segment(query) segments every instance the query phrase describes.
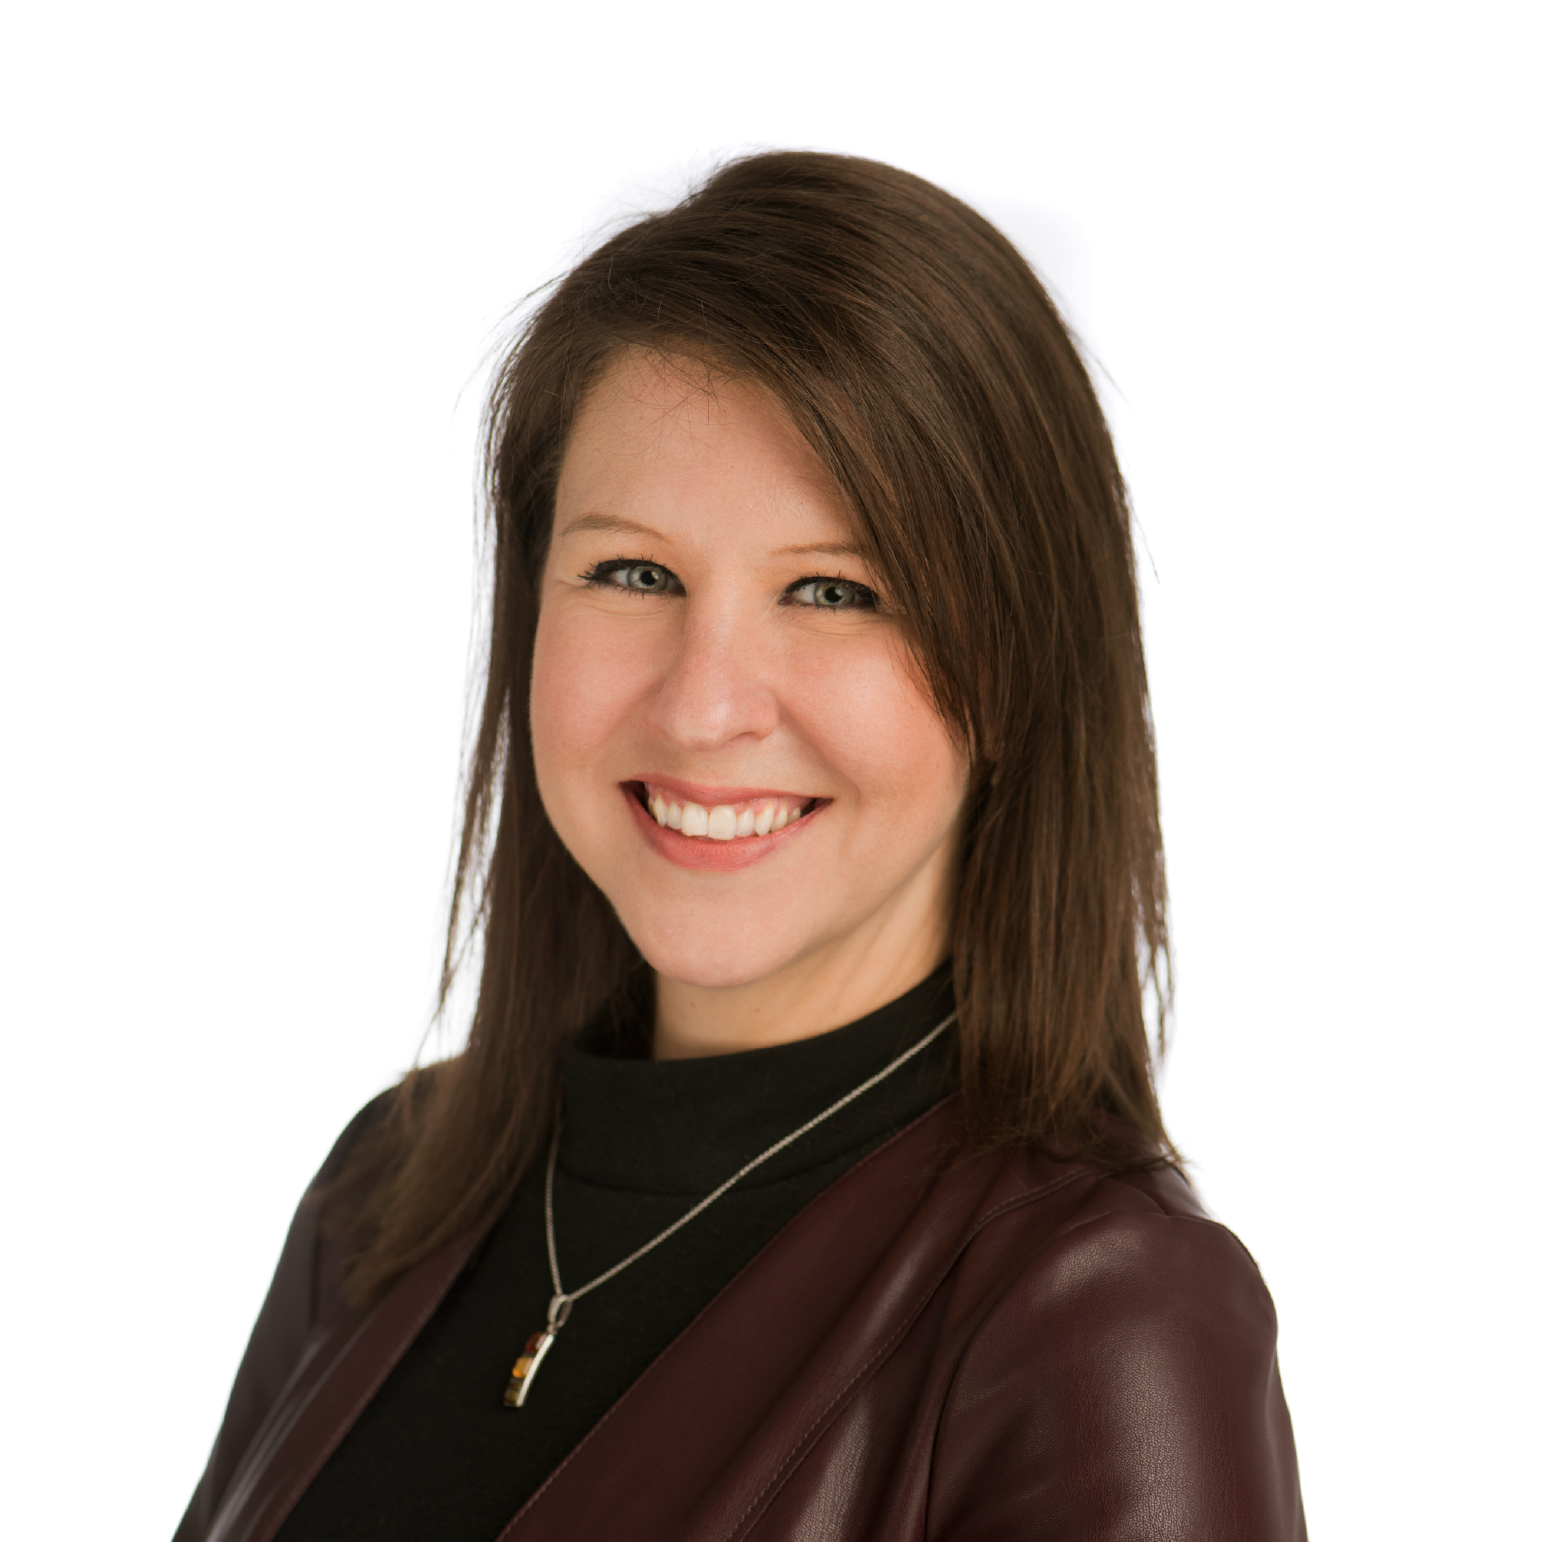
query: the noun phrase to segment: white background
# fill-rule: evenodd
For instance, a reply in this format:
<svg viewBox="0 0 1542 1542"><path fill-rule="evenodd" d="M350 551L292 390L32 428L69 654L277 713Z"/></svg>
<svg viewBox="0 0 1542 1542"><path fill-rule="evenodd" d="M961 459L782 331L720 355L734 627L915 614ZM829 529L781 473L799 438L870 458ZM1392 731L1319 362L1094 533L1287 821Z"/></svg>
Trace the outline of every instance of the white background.
<svg viewBox="0 0 1542 1542"><path fill-rule="evenodd" d="M1038 261L1099 360L1146 547L1148 630L1175 908L1179 1006L1164 1095L1208 1201L1249 1242L1272 1285L1314 1539L1535 1536L1536 1299L1532 1159L1538 1077L1536 676L1538 252L1535 11L1508 5L852 5L141 4L14 7L0 49L4 238L0 248L0 636L5 1219L2 1528L11 1537L166 1538L199 1471L295 1197L345 1119L413 1060L429 1018L452 826L474 588L473 452L484 359L508 310L618 214L666 203L723 154L766 145L835 148L894 161L979 203Z"/></svg>

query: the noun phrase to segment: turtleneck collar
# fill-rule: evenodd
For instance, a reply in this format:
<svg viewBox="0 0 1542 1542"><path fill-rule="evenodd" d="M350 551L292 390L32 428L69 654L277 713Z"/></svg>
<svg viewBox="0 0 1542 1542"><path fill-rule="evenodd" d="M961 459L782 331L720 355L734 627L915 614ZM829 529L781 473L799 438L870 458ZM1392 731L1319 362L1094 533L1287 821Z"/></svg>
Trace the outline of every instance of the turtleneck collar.
<svg viewBox="0 0 1542 1542"><path fill-rule="evenodd" d="M796 1042L713 1057L659 1062L605 1053L610 1034L591 1029L563 1052L563 1125L558 1159L560 1171L589 1184L641 1193L698 1194L709 1192L746 1162L818 1114L924 1037L953 1010L950 969L945 965L911 991L848 1026ZM779 1181L895 1133L952 1090L956 1082L955 1035L949 1030L891 1075L743 1180L746 1188Z"/></svg>

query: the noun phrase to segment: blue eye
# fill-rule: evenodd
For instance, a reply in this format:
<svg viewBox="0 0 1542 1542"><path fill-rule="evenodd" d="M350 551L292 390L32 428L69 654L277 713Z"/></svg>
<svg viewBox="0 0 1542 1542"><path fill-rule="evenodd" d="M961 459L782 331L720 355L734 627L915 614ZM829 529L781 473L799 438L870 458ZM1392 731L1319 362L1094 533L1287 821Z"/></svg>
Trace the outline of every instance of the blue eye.
<svg viewBox="0 0 1542 1542"><path fill-rule="evenodd" d="M681 592L680 582L670 570L657 563L624 559L611 559L597 564L582 576L585 582L593 585L617 588L640 594Z"/></svg>
<svg viewBox="0 0 1542 1542"><path fill-rule="evenodd" d="M816 608L839 609L874 609L877 603L875 593L865 586L848 580L821 577L802 580L791 586L786 592L787 597L795 602Z"/></svg>

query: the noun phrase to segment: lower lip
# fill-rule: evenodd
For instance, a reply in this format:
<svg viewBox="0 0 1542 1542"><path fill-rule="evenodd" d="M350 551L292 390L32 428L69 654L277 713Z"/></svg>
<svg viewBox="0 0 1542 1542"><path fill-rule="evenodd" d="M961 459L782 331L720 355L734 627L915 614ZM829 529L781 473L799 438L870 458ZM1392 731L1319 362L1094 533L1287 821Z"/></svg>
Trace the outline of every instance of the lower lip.
<svg viewBox="0 0 1542 1542"><path fill-rule="evenodd" d="M800 835L806 826L820 814L828 804L819 803L811 810L779 831L762 836L749 836L721 842L707 837L688 837L666 826L660 826L628 787L622 787L623 794L644 837L655 852L678 866L707 872L734 872L766 859L783 849Z"/></svg>

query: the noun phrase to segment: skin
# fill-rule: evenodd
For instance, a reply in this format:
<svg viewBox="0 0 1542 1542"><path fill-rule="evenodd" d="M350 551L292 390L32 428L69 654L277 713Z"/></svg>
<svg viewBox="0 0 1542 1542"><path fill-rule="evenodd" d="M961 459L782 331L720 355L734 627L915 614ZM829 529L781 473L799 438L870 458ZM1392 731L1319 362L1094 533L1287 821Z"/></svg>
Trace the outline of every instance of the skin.
<svg viewBox="0 0 1542 1542"><path fill-rule="evenodd" d="M817 458L764 391L693 366L626 354L599 382L579 415L560 475L536 640L530 711L540 796L560 838L607 898L656 975L655 1057L663 1059L724 1053L807 1038L863 1016L921 981L945 958L968 757L934 707L873 572L854 549L845 507ZM789 794L813 810L779 835L723 844L661 834L634 794L642 781L667 781L688 792ZM847 581L843 589L806 585L812 578Z"/></svg>

